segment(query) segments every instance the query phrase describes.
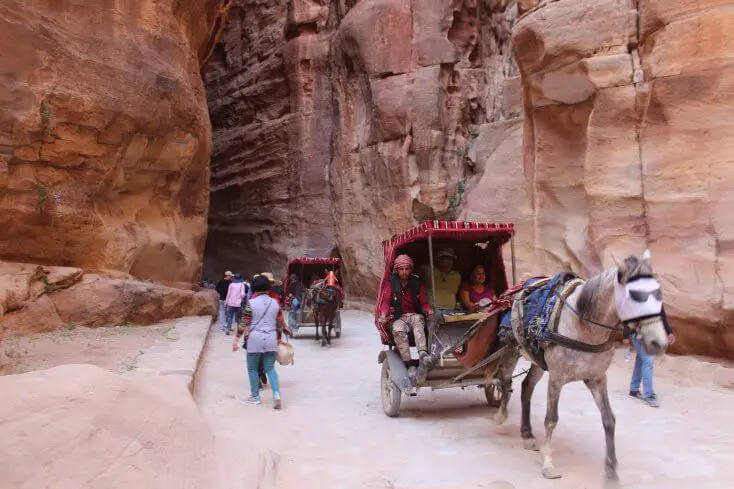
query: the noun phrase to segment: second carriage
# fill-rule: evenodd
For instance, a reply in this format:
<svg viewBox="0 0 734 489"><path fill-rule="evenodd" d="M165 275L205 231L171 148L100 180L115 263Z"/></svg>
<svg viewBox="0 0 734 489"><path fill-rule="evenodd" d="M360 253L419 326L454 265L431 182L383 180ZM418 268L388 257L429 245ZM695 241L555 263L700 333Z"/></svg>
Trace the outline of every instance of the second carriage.
<svg viewBox="0 0 734 489"><path fill-rule="evenodd" d="M307 303L306 296L309 289L315 283L324 279L329 272L334 272L339 279L342 275L342 263L339 258L311 257L299 257L288 260L284 282L286 321L294 336L298 336L300 328L316 327L312 304ZM342 330L341 310L337 310L334 322L334 332L336 338L340 338Z"/></svg>

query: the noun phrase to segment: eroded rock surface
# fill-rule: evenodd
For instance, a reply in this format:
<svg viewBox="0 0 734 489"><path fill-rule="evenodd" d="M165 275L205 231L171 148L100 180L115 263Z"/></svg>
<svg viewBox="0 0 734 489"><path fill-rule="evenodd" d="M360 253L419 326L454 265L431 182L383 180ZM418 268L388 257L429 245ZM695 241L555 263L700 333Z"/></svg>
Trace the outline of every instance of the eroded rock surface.
<svg viewBox="0 0 734 489"><path fill-rule="evenodd" d="M148 325L167 319L186 316L215 315L218 309L218 295L210 289L196 291L170 287L154 282L137 280L130 276L121 274L115 276L85 273L81 269L69 267L49 267L28 264L0 262L0 339L7 335L20 335L54 331L63 327L76 326L111 326L127 324Z"/></svg>
<svg viewBox="0 0 734 489"><path fill-rule="evenodd" d="M729 28L734 22L731 1L642 0L628 3L611 0L533 2L514 28L514 45L525 93L525 165L533 190L538 265L548 270L567 267L588 275L629 252L651 247L655 267L662 274L667 308L679 339L676 351L734 357L734 331L731 327L732 254L731 177L728 148L734 133L728 114L732 104L729 52L734 44Z"/></svg>
<svg viewBox="0 0 734 489"><path fill-rule="evenodd" d="M232 487L226 483L226 468L218 462L219 452L217 441L203 419L184 384L167 380L129 379L90 365L64 365L47 370L18 375L0 377L0 387L4 393L0 406L0 454L0 486L5 487L42 487L50 483L57 487L121 488L186 487Z"/></svg>
<svg viewBox="0 0 734 489"><path fill-rule="evenodd" d="M211 48L211 36L226 9L225 0L209 0L193 2L141 0L81 2L73 0L8 0L0 8L0 148L0 258L14 261L121 271L140 278L191 284L199 277L206 232L211 131L199 67Z"/></svg>
<svg viewBox="0 0 734 489"><path fill-rule="evenodd" d="M213 278L229 268L249 274L270 270L280 277L288 257L301 255L328 256L335 246L334 229L331 213L328 173L332 127L332 94L328 59L331 33L336 22L337 9L332 10L328 1L295 0L288 2L272 0L233 0L223 33L204 72L213 127L212 192L204 274Z"/></svg>
<svg viewBox="0 0 734 489"><path fill-rule="evenodd" d="M205 74L214 129L211 217L205 271L211 277L233 267L249 274L269 268L279 272L288 257L300 254L327 255L336 247L347 264L351 294L373 297L382 260L380 241L428 216L457 217L463 200L482 172L483 162L473 161L472 145L484 135L491 140L506 131L491 124L519 117L517 73L511 59L509 40L515 8L504 1L478 2L471 0L365 0L357 2L295 0L290 2L240 0L233 3L227 25Z"/></svg>

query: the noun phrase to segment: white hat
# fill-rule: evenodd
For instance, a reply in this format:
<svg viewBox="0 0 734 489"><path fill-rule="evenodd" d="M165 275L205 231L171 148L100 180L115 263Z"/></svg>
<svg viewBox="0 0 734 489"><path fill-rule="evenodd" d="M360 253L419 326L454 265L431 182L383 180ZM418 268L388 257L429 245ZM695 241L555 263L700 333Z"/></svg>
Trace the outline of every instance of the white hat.
<svg viewBox="0 0 734 489"><path fill-rule="evenodd" d="M233 272L229 271L227 271L223 274L226 276L230 276L231 277L233 276Z"/></svg>

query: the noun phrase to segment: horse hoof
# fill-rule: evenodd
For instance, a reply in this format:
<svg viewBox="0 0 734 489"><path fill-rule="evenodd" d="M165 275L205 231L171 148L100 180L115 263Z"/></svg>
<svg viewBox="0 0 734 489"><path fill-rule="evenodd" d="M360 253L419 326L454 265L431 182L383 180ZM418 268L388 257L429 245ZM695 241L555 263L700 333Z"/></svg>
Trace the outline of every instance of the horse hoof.
<svg viewBox="0 0 734 489"><path fill-rule="evenodd" d="M554 467L545 467L542 471L543 477L547 479L558 479L562 477L561 473L557 471Z"/></svg>
<svg viewBox="0 0 734 489"><path fill-rule="evenodd" d="M540 447L538 447L535 439L534 438L530 438L528 439L524 439L523 442L524 449L527 450L534 451L538 451Z"/></svg>
<svg viewBox="0 0 734 489"><path fill-rule="evenodd" d="M612 489L618 487L619 478L617 472L615 468L606 467L606 473L605 488Z"/></svg>
<svg viewBox="0 0 734 489"><path fill-rule="evenodd" d="M505 411L499 410L490 416L490 420L493 424L497 425L501 425L505 423L508 417L508 413Z"/></svg>
<svg viewBox="0 0 734 489"><path fill-rule="evenodd" d="M611 479L612 478L607 477L604 482L604 489L617 489L621 486L620 485L619 479L618 479L615 474L615 478Z"/></svg>

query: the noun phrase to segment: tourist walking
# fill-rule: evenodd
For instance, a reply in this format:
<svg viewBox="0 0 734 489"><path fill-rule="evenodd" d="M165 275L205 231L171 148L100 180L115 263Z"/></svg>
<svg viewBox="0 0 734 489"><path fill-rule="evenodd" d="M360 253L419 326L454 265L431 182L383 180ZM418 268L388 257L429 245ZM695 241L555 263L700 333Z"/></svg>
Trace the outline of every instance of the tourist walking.
<svg viewBox="0 0 734 489"><path fill-rule="evenodd" d="M250 388L250 396L246 401L255 404L261 404L259 383L258 366L261 360L272 390L275 409L281 409L281 396L278 375L275 369L275 364L278 344L281 334L291 334L284 321L279 302L267 294L270 290L270 282L267 277L261 275L254 278L251 284L253 295L244 311L242 323L238 327L232 347L235 352L238 348L238 341L240 337L245 336L244 346L247 352L247 369Z"/></svg>
<svg viewBox="0 0 734 489"><path fill-rule="evenodd" d="M226 313L226 306L225 304L227 296L227 293L233 277L233 273L230 271L226 271L223 278L216 285L216 289L219 295L219 326L220 330L225 331Z"/></svg>
<svg viewBox="0 0 734 489"><path fill-rule="evenodd" d="M659 402L653 388L653 379L654 357L646 352L644 347L634 334L630 334L629 330L626 330L623 342L628 347L632 344L636 351L636 355L633 372L631 380L629 396L641 400L651 407L659 407ZM668 344L671 345L676 341L671 328L669 325L664 309L661 309L661 318L666 331L668 335ZM641 385L643 388L643 393L639 393Z"/></svg>
<svg viewBox="0 0 734 489"><path fill-rule="evenodd" d="M242 303L246 296L246 290L244 282L240 274L235 274L231 283L228 289L227 296L225 301L226 309L226 322L225 331L228 336L232 331L232 323L239 324L242 316Z"/></svg>

